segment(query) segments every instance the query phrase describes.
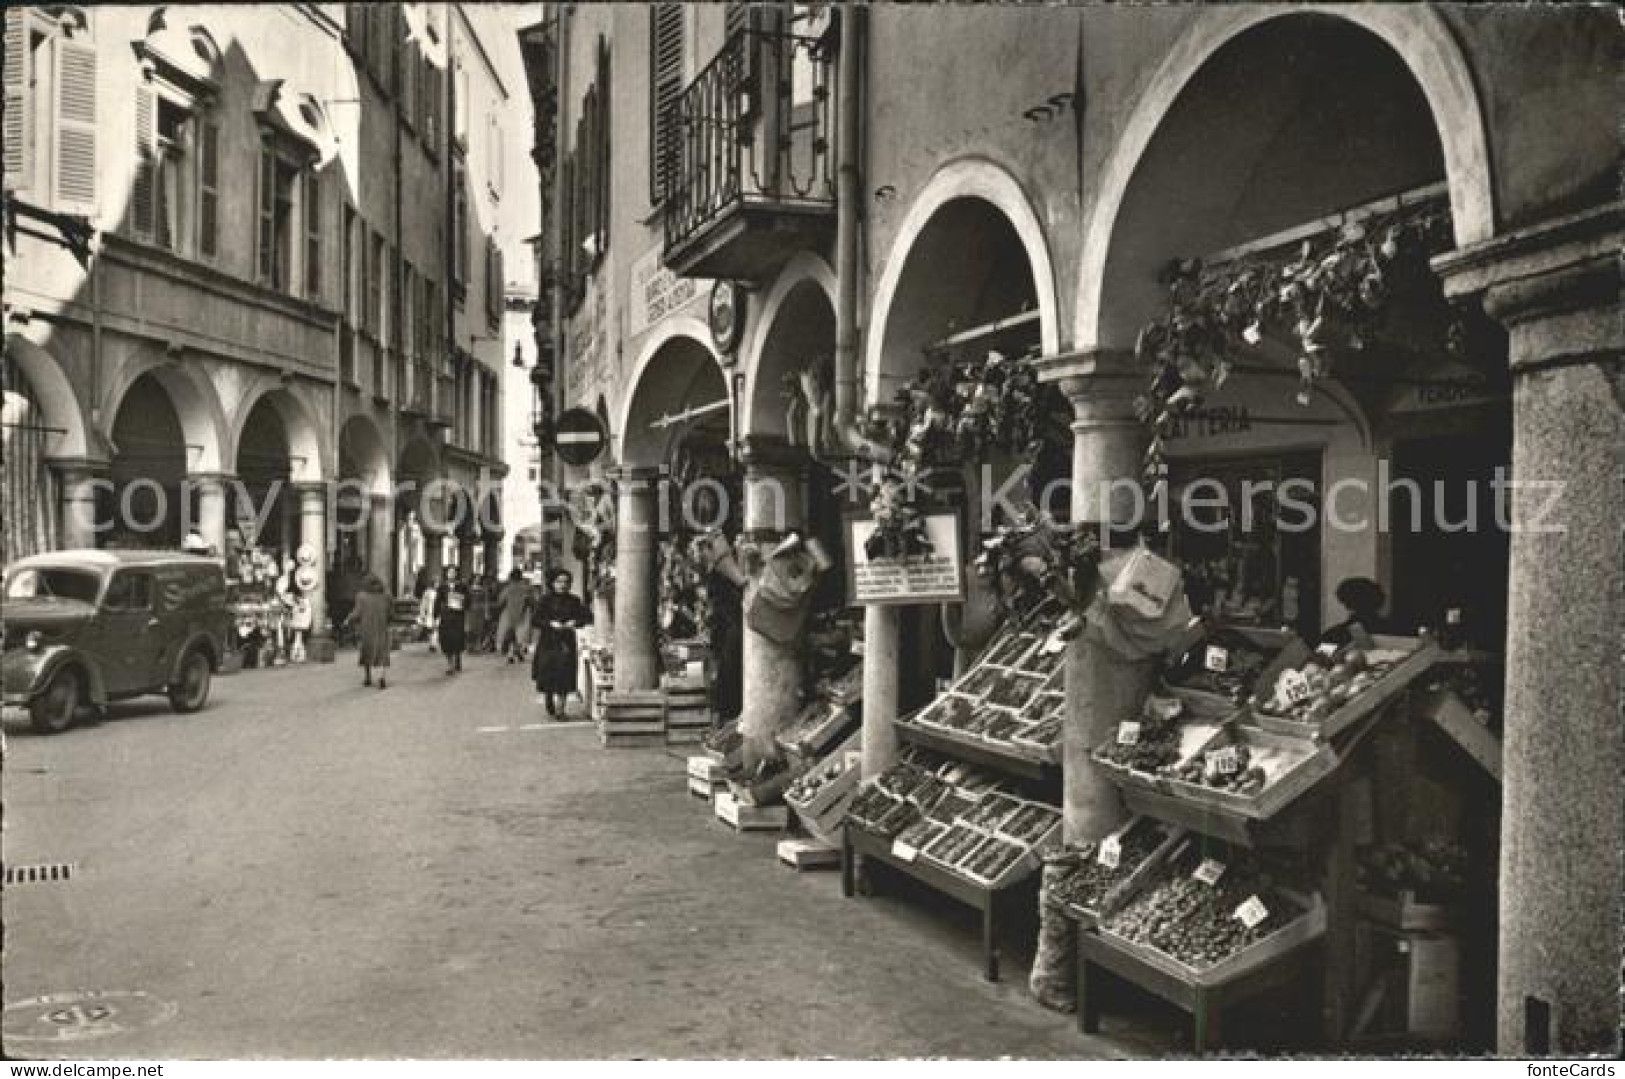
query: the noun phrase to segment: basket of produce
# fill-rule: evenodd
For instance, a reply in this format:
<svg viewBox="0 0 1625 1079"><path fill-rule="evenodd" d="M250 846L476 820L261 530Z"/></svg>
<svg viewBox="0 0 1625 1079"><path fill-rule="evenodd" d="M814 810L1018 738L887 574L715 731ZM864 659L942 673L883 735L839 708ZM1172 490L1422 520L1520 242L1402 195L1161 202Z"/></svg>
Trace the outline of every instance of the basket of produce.
<svg viewBox="0 0 1625 1079"><path fill-rule="evenodd" d="M1221 727L1199 751L1177 765L1167 766L1160 772L1160 790L1219 813L1258 821L1270 818L1336 768L1337 758L1328 747L1237 722Z"/></svg>
<svg viewBox="0 0 1625 1079"><path fill-rule="evenodd" d="M859 738L855 735L795 781L785 793L786 802L809 828L819 834L827 834L839 825L849 800L856 790L860 776L859 758L856 750Z"/></svg>
<svg viewBox="0 0 1625 1079"><path fill-rule="evenodd" d="M920 848L920 856L946 870L952 871L954 867L984 841L985 835L956 823L948 827L924 847Z"/></svg>
<svg viewBox="0 0 1625 1079"><path fill-rule="evenodd" d="M1377 637L1369 648L1352 643L1338 648L1327 644L1308 656L1300 666L1281 669L1267 684L1261 681L1251 702L1254 718L1261 727L1284 734L1330 739L1377 710L1428 670L1440 653L1430 638Z"/></svg>
<svg viewBox="0 0 1625 1079"><path fill-rule="evenodd" d="M999 672L985 694L985 704L1018 711L1026 706L1044 685L1042 676L1027 674L1021 671Z"/></svg>
<svg viewBox="0 0 1625 1079"><path fill-rule="evenodd" d="M744 739L737 719L708 732L703 739L701 745L705 755L729 768L737 767L742 761Z"/></svg>
<svg viewBox="0 0 1625 1079"><path fill-rule="evenodd" d="M1063 721L1060 715L1053 714L1037 722L1031 722L1011 736L1010 743L1014 751L1040 760L1053 762L1056 758L1063 733Z"/></svg>
<svg viewBox="0 0 1625 1079"><path fill-rule="evenodd" d="M1301 868L1207 839L1185 837L1154 859L1120 907L1099 920L1100 938L1112 947L1186 984L1212 989L1264 967L1325 933L1326 913L1322 899L1307 888Z"/></svg>
<svg viewBox="0 0 1625 1079"><path fill-rule="evenodd" d="M917 859L921 850L933 843L948 831L951 824L927 817L915 822L896 836L892 846L892 855L903 861L911 863Z"/></svg>
<svg viewBox="0 0 1625 1079"><path fill-rule="evenodd" d="M1400 930L1441 930L1453 927L1459 919L1459 907L1465 886L1468 857L1464 848L1454 843L1432 840L1414 845L1388 844L1362 849L1356 866L1360 912L1375 922Z"/></svg>
<svg viewBox="0 0 1625 1079"><path fill-rule="evenodd" d="M1162 777L1175 768L1188 762L1211 741L1223 723L1218 718L1199 714L1200 704L1175 697L1148 697L1138 717L1121 723L1116 732L1094 751L1092 758L1120 784L1161 791L1166 785Z"/></svg>
<svg viewBox="0 0 1625 1079"><path fill-rule="evenodd" d="M815 700L806 706L793 724L776 736L776 742L783 749L805 760L815 758L827 751L831 744L845 735L856 725L857 721L845 706L821 700Z"/></svg>
<svg viewBox="0 0 1625 1079"><path fill-rule="evenodd" d="M978 663L1009 667L1016 666L1033 648L1038 642L1038 636L1029 632L1011 632L1000 635L986 650Z"/></svg>
<svg viewBox="0 0 1625 1079"><path fill-rule="evenodd" d="M1004 818L995 829L995 834L1030 850L1036 851L1045 849L1058 837L1061 820L1060 811L1052 806L1037 802L1026 801L1021 803L1016 810Z"/></svg>
<svg viewBox="0 0 1625 1079"><path fill-rule="evenodd" d="M970 811L961 815L960 822L965 826L990 835L1002 823L1022 806L1021 800L1003 792L994 791L983 796Z"/></svg>
<svg viewBox="0 0 1625 1079"><path fill-rule="evenodd" d="M994 890L1006 887L1027 876L1037 868L1038 862L1031 850L1018 843L996 836L989 836L960 860L954 869L958 874L983 887Z"/></svg>
<svg viewBox="0 0 1625 1079"><path fill-rule="evenodd" d="M1139 816L1103 840L1078 847L1069 846L1046 855L1045 862L1051 868L1045 878L1046 893L1060 903L1085 927L1092 927L1102 915L1115 910L1124 896L1130 893L1155 856L1170 848L1185 833L1150 817Z"/></svg>

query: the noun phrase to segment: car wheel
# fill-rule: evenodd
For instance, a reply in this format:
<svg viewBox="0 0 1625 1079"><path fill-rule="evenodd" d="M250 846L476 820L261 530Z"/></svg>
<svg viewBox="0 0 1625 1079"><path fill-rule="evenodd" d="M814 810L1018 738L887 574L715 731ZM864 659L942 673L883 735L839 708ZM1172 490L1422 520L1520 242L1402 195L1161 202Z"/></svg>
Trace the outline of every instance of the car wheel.
<svg viewBox="0 0 1625 1079"><path fill-rule="evenodd" d="M191 713L200 710L207 701L211 684L212 668L207 656L202 650L194 650L187 655L182 664L179 677L169 690L169 699L174 710L179 713Z"/></svg>
<svg viewBox="0 0 1625 1079"><path fill-rule="evenodd" d="M65 731L73 724L82 696L82 684L79 674L71 669L64 669L57 672L46 687L31 701L29 709L33 728L41 734L56 734Z"/></svg>

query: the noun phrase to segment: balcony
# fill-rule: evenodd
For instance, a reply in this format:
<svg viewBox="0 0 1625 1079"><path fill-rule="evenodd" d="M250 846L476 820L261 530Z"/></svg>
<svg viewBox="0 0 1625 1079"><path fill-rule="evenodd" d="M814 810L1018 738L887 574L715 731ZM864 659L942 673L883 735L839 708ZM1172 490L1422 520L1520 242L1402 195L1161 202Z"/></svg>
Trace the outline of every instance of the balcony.
<svg viewBox="0 0 1625 1079"><path fill-rule="evenodd" d="M833 235L835 222L835 61L827 39L743 28L732 35L716 58L687 86L669 108L672 137L662 183L665 230L663 263L680 276L762 281L771 275L798 250L823 248Z"/></svg>

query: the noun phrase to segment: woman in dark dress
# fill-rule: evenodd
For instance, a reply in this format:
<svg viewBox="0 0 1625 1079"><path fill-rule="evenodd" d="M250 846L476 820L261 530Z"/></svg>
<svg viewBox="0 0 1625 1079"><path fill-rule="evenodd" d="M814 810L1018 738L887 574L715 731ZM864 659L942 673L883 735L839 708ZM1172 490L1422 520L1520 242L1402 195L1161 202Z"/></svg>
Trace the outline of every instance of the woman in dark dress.
<svg viewBox="0 0 1625 1079"><path fill-rule="evenodd" d="M575 630L593 622L591 611L570 591L572 576L567 570L555 569L548 576L548 590L534 607L531 616L535 646L532 664L532 674L539 695L545 702L549 715L556 716L577 687L577 647Z"/></svg>
<svg viewBox="0 0 1625 1079"><path fill-rule="evenodd" d="M466 621L469 603L469 593L467 587L460 581L456 567L448 567L445 571L445 582L438 594L438 642L448 661L448 675L462 671L462 656L466 646Z"/></svg>

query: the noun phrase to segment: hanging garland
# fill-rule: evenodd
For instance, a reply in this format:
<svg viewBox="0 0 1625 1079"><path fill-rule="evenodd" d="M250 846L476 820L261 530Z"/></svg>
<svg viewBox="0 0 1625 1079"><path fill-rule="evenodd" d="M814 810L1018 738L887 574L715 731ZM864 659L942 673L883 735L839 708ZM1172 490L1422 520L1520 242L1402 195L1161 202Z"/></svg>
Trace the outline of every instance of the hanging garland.
<svg viewBox="0 0 1625 1079"><path fill-rule="evenodd" d="M1265 252L1207 266L1195 259L1172 262L1159 278L1169 292L1169 313L1143 326L1136 343L1136 358L1151 371L1147 391L1137 402L1138 415L1152 432L1145 463L1147 480L1160 480L1165 473L1164 442L1178 418L1199 406L1205 397L1225 385L1233 368L1258 355L1265 338L1287 341L1298 353L1299 388L1294 398L1301 407L1310 405L1316 384L1332 374L1336 359L1360 355L1375 342L1399 279L1453 242L1448 207L1436 202L1424 202L1346 222L1333 236L1305 240L1296 253Z"/></svg>

